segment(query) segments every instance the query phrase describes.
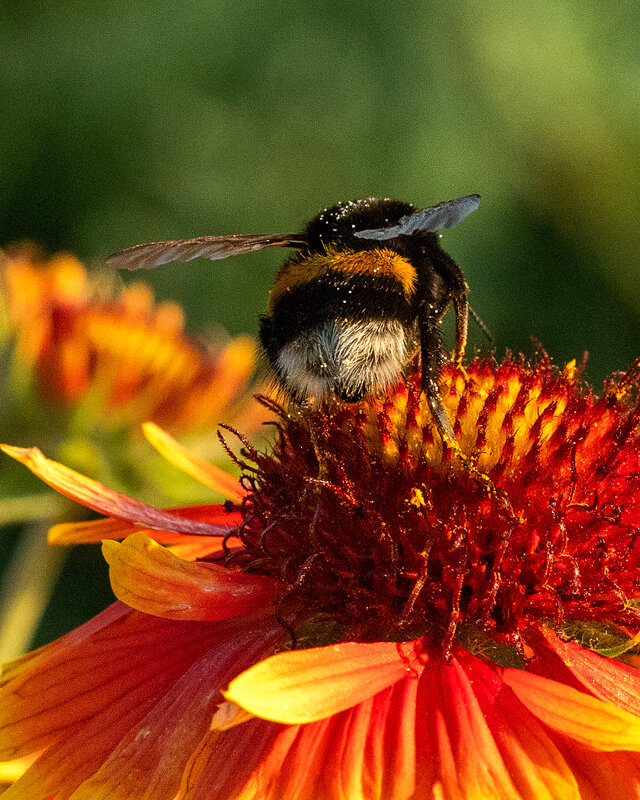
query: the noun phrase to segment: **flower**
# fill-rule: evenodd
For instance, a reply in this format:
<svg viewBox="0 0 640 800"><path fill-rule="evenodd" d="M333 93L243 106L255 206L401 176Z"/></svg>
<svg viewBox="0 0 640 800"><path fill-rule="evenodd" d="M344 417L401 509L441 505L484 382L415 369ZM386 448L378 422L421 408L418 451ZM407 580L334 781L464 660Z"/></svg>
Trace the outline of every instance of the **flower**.
<svg viewBox="0 0 640 800"><path fill-rule="evenodd" d="M184 316L181 307L172 301L155 304L150 287L139 281L117 291L106 273L89 278L84 267L73 254L60 253L47 259L33 247L22 246L9 252L4 259L2 296L8 331L14 338L18 374L33 374L40 394L55 404L75 409L89 402L93 425L103 425L107 414L110 427L124 427L149 419L176 431L217 424L227 407L242 397L254 366L255 342L248 337L240 337L224 345L194 341L183 334Z"/></svg>
<svg viewBox="0 0 640 800"><path fill-rule="evenodd" d="M62 252L48 258L34 246L20 245L0 254L0 356L5 366L0 382L0 440L29 441L34 437L52 455L128 492L142 492L157 503L158 474L164 469L167 479L163 497L177 503L198 503L197 485L179 474L159 456L152 461L140 455L139 423L151 419L188 438L192 447L214 459L229 462L214 433L218 421L234 422L254 434L266 415L247 391L255 363L255 341L250 337L195 339L185 334L182 308L173 302L155 303L151 289L142 282L118 287L116 272L95 271L91 276L75 256ZM7 460L0 481L0 524L29 523L12 555L3 584L4 603L0 613L0 661L22 654L29 646L62 565L62 553L47 548L39 521L45 518L77 518L79 508L42 494L38 482L30 487L22 471L11 470Z"/></svg>
<svg viewBox="0 0 640 800"><path fill-rule="evenodd" d="M0 696L0 758L12 759L46 748L5 797L208 799L291 798L494 799L640 797L640 677L632 654L639 639L640 363L607 381L601 398L582 385L575 362L558 371L543 356L533 365L521 359L476 359L464 370L448 367L443 378L444 404L457 436L457 448L442 445L413 375L382 400L312 411L281 411L273 453L260 453L243 440L242 480L235 483L210 464L193 457L154 425L146 428L152 443L188 472L229 497L227 504L164 511L130 499L45 458L37 449L3 448L51 485L110 518L55 527L50 534L55 543L102 540L117 603L83 627L8 666Z"/></svg>

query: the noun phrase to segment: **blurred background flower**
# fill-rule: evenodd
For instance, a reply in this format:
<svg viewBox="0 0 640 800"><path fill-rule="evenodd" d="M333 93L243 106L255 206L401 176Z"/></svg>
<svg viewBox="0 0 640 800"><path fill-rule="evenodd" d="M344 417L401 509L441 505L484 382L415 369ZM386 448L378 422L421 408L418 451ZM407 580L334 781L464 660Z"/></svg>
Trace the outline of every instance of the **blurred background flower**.
<svg viewBox="0 0 640 800"><path fill-rule="evenodd" d="M150 496L158 476L167 472L166 459L140 457L142 442L140 424L150 419L184 435L200 453L214 460L229 461L215 434L215 423L225 420L254 430L266 413L251 398L247 388L255 365L255 341L246 335L230 339L219 330L216 336L195 338L184 335L182 307L172 302L155 303L150 286L137 282L123 288L106 270L90 276L77 258L64 252L47 259L35 246L23 245L0 255L2 270L0 274L0 358L5 363L0 385L2 408L0 439L45 443L62 458L123 490ZM0 467L0 525L15 525L4 530L6 540L14 543L0 598L0 661L20 653L27 645L44 609L63 561L62 554L47 547L45 533L50 522L77 516L76 506L51 497L13 471L5 461ZM203 496L171 466L163 501L195 503ZM26 524L18 537L16 524Z"/></svg>

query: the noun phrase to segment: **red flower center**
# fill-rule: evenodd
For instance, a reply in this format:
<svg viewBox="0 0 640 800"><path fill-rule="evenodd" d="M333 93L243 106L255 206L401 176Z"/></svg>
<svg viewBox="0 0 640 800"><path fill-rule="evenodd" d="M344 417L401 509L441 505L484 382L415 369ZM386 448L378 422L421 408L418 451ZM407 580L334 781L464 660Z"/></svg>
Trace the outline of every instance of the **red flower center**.
<svg viewBox="0 0 640 800"><path fill-rule="evenodd" d="M241 508L244 520L239 532L244 548L229 555L230 562L246 571L278 577L283 585L278 611L284 623L302 637L309 619L330 621L351 637L362 640L404 640L426 635L438 639L448 653L456 632L470 625L497 643L521 646L521 634L533 621L591 621L636 633L640 617L631 600L638 595L640 547L638 523L640 514L640 409L637 367L607 385L601 399L579 385L573 364L559 372L543 357L534 365L508 358L500 365L476 358L464 374L450 367L443 377L444 403L461 447L460 454L443 447L431 421L415 374L383 401L298 413L280 411L279 442L269 456L249 448L243 481L250 491Z"/></svg>

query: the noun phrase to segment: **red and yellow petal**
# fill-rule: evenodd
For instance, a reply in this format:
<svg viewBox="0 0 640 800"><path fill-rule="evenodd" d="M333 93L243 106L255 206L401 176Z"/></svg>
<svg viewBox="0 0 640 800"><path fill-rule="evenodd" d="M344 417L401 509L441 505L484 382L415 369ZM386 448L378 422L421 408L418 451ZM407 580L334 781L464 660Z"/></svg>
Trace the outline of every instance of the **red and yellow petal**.
<svg viewBox="0 0 640 800"><path fill-rule="evenodd" d="M640 718L610 703L557 681L524 670L504 669L503 679L512 689L521 702L541 721L552 729L594 750L611 751L619 750L640 752Z"/></svg>
<svg viewBox="0 0 640 800"><path fill-rule="evenodd" d="M223 543L221 539L213 540L208 537L191 537L185 536L181 541L168 547L169 551L182 560L187 561L195 561L221 552L223 548ZM227 547L234 547L234 542L238 544L238 540L227 540ZM149 534L154 533L149 530Z"/></svg>
<svg viewBox="0 0 640 800"><path fill-rule="evenodd" d="M499 798L505 800L579 800L577 785L565 761L542 726L503 683L493 669L475 657L463 653L448 664L438 655L427 663L421 677L417 698L416 742L418 767L418 782L417 797L450 798L457 800L477 800L481 798Z"/></svg>
<svg viewBox="0 0 640 800"><path fill-rule="evenodd" d="M41 754L39 751L28 756L9 761L0 762L0 791L8 785L13 783L19 779Z"/></svg>
<svg viewBox="0 0 640 800"><path fill-rule="evenodd" d="M234 502L240 501L246 494L238 479L230 475L215 465L196 456L181 445L176 440L154 423L148 422L143 424L143 431L146 438L159 453L168 461L200 482Z"/></svg>
<svg viewBox="0 0 640 800"><path fill-rule="evenodd" d="M23 747L34 741L34 729L49 728L49 748L9 791L8 800L32 800L56 791L58 799L75 798L120 797L135 800L144 795L139 786L146 784L149 798L162 797L166 785L177 789L181 772L221 698L220 691L234 671L271 652L283 634L276 624L267 622L262 615L237 618L214 625L206 623L177 623L131 612L125 629L106 630L86 647L72 649L29 678L29 695L22 698L25 682L10 683L0 696L0 701L16 696L12 707L14 719L20 717L20 710L33 712L20 722L23 735L32 737ZM39 690L38 707L34 710L34 694Z"/></svg>
<svg viewBox="0 0 640 800"><path fill-rule="evenodd" d="M622 752L601 752L595 755L591 749L580 745L574 740L558 735L555 740L575 778L580 792L580 800L602 800L610 798L617 800L637 800L640 795L640 757L638 753Z"/></svg>
<svg viewBox="0 0 640 800"><path fill-rule="evenodd" d="M107 627L120 621L131 613L131 609L123 603L115 602L100 613L82 625L56 640L47 644L16 659L1 665L0 688L15 678L37 668L43 663L62 652L67 652L70 648L80 645L101 632Z"/></svg>
<svg viewBox="0 0 640 800"><path fill-rule="evenodd" d="M185 560L193 560L221 551L223 539L221 536L201 536L149 529L142 529L137 524L124 520L109 518L105 519L56 524L48 531L48 542L53 545L63 545L93 543L99 543L107 539L121 540L132 534L141 530L160 544L172 546L172 551ZM192 507L166 509L168 513L209 524L229 532L238 526L242 520L238 513L227 511L224 506L205 505Z"/></svg>
<svg viewBox="0 0 640 800"><path fill-rule="evenodd" d="M283 633L275 624L257 634L257 630L248 630L245 622L240 630L225 641L220 641L193 664L135 726L122 738L98 771L82 782L73 795L74 800L94 800L99 797L119 797L135 800L142 797L160 800L174 797L179 788L183 771L194 750L205 735L221 701L220 687L226 684L232 676L270 652Z"/></svg>
<svg viewBox="0 0 640 800"><path fill-rule="evenodd" d="M303 725L284 725L259 719L253 719L222 734L211 731L195 752L185 773L179 800L282 800L289 797L298 800L410 800L415 787L415 696L418 683L414 675L406 673L400 680L352 708L319 721Z"/></svg>
<svg viewBox="0 0 640 800"><path fill-rule="evenodd" d="M0 759L7 760L24 756L67 739L91 720L108 712L119 702L125 709L133 709L142 703L155 702L196 657L211 646L212 627L203 623L180 624L170 620L162 620L128 610L123 614L117 605L119 616L112 622L81 637L74 636L76 631L47 647L10 665L0 691Z"/></svg>
<svg viewBox="0 0 640 800"><path fill-rule="evenodd" d="M201 535L225 535L227 531L218 529L214 526L196 520L184 519L130 498L78 473L63 465L46 458L37 447L23 448L5 445L0 445L0 449L26 466L47 484L64 495L100 513L122 519L156 530L180 532Z"/></svg>
<svg viewBox="0 0 640 800"><path fill-rule="evenodd" d="M552 631L546 628L539 628L539 641L535 644L536 660L540 662L540 668L534 671L552 678L557 674L562 678L566 678L562 672L558 673L558 659L577 683L576 688L582 687L601 700L640 717L640 670L587 649L571 641L563 641Z"/></svg>
<svg viewBox="0 0 640 800"><path fill-rule="evenodd" d="M263 576L254 576L208 563L184 561L139 531L120 543L109 540L103 541L103 554L109 565L110 580L115 595L129 606L145 613L172 619L213 621L272 608L275 586L272 580Z"/></svg>
<svg viewBox="0 0 640 800"><path fill-rule="evenodd" d="M225 697L257 716L274 721L292 724L308 723L322 719L356 705L404 677L412 667L408 658L403 658L402 646L394 642L364 643L351 642L323 647L280 653L258 664L235 678L225 693Z"/></svg>

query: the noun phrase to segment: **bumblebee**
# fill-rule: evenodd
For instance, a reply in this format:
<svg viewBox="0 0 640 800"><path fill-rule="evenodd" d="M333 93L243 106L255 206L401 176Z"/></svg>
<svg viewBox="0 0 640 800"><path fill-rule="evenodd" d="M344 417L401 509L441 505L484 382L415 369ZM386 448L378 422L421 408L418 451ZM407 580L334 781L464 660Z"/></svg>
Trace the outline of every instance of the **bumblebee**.
<svg viewBox="0 0 640 800"><path fill-rule="evenodd" d="M467 338L469 288L457 263L440 248L438 231L456 225L477 208L481 198L474 194L417 210L407 202L373 198L338 204L315 215L302 234L268 235L203 236L195 239L141 244L119 252L107 260L113 267L130 269L151 268L174 261L187 262L200 256L215 260L272 247L288 247L296 249L278 270L270 296L267 314L260 319L260 340L275 378L286 394L298 403L321 402L333 396L350 403L381 394L398 379L412 355L420 349L422 388L442 437L452 443L455 435L441 401L439 381L445 354L440 331L442 320L452 305L455 313L455 363L461 365Z"/></svg>

